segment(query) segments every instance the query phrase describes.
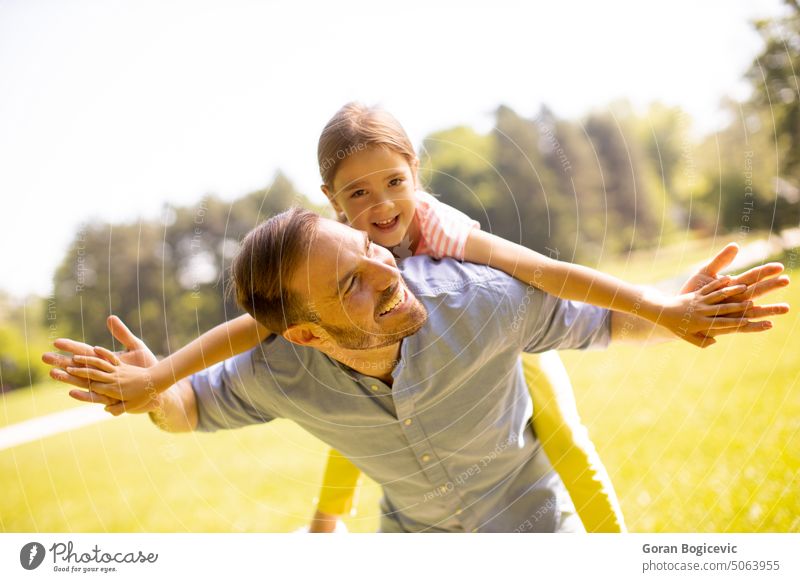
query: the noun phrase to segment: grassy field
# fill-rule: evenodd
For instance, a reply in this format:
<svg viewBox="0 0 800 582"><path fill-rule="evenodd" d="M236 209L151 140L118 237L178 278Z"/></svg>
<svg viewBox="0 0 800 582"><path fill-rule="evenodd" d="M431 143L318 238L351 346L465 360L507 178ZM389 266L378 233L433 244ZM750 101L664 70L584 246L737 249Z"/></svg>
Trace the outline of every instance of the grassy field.
<svg viewBox="0 0 800 582"><path fill-rule="evenodd" d="M710 349L702 351L682 342L650 347L617 346L606 352L564 353L582 413L617 488L628 523L632 531L694 531L701 532L800 531L800 362L796 343L800 333L800 286L796 283L773 299L790 302L795 309L766 334L725 339ZM305 524L312 511L326 456L326 447L290 422L278 421L264 426L208 435L168 435L153 428L146 417L130 415L0 452L0 530L7 532L65 531L138 532L254 532L291 531ZM0 400L0 426L77 405L61 385L50 383L9 394ZM379 488L368 481L361 490L356 515L345 520L351 531L375 531ZM665 276L653 268L654 256L608 267L632 279L646 281ZM670 264L673 272L684 270L709 252L696 246L675 256L657 258Z"/></svg>

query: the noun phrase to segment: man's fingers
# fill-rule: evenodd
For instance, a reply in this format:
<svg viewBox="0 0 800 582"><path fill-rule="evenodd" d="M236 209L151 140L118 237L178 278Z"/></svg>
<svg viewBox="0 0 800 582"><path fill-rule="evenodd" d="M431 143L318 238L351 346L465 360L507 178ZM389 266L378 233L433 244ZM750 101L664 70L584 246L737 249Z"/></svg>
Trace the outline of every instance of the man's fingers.
<svg viewBox="0 0 800 582"><path fill-rule="evenodd" d="M746 291L735 297L739 300L744 299L752 299L786 286L789 284L789 278L786 276L781 276L776 278L766 279L758 282L748 287Z"/></svg>
<svg viewBox="0 0 800 582"><path fill-rule="evenodd" d="M735 258L739 250L738 244L734 243L730 243L713 258L709 262L700 272L715 278L719 272L730 264Z"/></svg>
<svg viewBox="0 0 800 582"><path fill-rule="evenodd" d="M705 332L707 336L715 337L721 335L736 333L751 333L767 331L772 328L772 323L768 321L761 322L751 322L744 326L737 327L721 328L709 330Z"/></svg>
<svg viewBox="0 0 800 582"><path fill-rule="evenodd" d="M73 357L74 365L77 367L86 366L94 368L105 372L112 373L115 371L114 365L104 359L93 356L87 356L77 355Z"/></svg>
<svg viewBox="0 0 800 582"><path fill-rule="evenodd" d="M79 342L66 338L59 338L54 341L54 345L57 349L75 354L86 355L94 355L93 347L81 342Z"/></svg>
<svg viewBox="0 0 800 582"><path fill-rule="evenodd" d="M69 366L64 370L69 374L76 377L85 378L96 382L107 383L113 382L113 378L108 373L92 368Z"/></svg>
<svg viewBox="0 0 800 582"><path fill-rule="evenodd" d="M788 304L784 303L778 303L780 304L762 305L755 305L746 310L742 315L750 319L755 319L769 316L782 315L788 313L790 309Z"/></svg>
<svg viewBox="0 0 800 582"><path fill-rule="evenodd" d="M107 326L109 330L116 339L121 342L126 349L133 351L143 346L141 340L132 333L119 317L111 315L107 319Z"/></svg>
<svg viewBox="0 0 800 582"><path fill-rule="evenodd" d="M769 263L768 264L757 266L743 273L733 277L733 284L742 284L751 285L766 278L778 275L785 269L782 263Z"/></svg>
<svg viewBox="0 0 800 582"><path fill-rule="evenodd" d="M113 405L119 402L118 400L102 395L92 391L80 390L70 390L69 395L73 398L80 401L88 403L98 403L106 405Z"/></svg>

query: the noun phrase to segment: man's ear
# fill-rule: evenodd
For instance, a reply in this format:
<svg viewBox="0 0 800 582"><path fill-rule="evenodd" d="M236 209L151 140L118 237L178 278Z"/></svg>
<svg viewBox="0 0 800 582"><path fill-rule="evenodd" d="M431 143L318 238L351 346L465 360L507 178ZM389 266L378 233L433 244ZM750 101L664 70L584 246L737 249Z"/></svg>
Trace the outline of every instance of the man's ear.
<svg viewBox="0 0 800 582"><path fill-rule="evenodd" d="M318 335L318 331L313 324L302 323L288 327L281 335L288 341L295 344L303 346L316 347L322 342L322 338Z"/></svg>

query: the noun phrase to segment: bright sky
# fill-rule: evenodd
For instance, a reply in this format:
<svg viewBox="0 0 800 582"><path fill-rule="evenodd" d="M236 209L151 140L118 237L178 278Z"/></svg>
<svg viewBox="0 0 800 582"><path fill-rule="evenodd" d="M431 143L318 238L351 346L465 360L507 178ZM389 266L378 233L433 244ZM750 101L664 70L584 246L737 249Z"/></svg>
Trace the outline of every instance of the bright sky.
<svg viewBox="0 0 800 582"><path fill-rule="evenodd" d="M209 191L229 200L266 185L281 167L304 193L317 196L316 140L326 120L347 100L381 103L399 119L417 145L427 133L465 122L487 130L493 109L502 102L529 116L545 102L560 116L577 117L623 97L640 107L656 100L686 108L707 132L719 124L718 104L724 95L743 96L741 76L762 45L748 20L782 12L779 0L746 3L721 0L516 2L497 0L487 3L412 1L391 3L342 1L321 3L265 2L0 0L0 287L16 294L50 292L52 274L80 222L91 218L128 221L157 215L165 202L185 206Z"/></svg>

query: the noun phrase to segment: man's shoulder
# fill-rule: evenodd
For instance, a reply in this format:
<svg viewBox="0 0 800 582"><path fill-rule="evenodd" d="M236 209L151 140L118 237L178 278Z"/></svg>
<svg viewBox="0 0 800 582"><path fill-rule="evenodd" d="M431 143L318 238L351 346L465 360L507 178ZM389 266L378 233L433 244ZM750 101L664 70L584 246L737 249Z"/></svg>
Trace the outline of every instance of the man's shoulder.
<svg viewBox="0 0 800 582"><path fill-rule="evenodd" d="M438 260L425 255L420 255L407 258L399 265L404 280L410 289L415 295L423 297L431 297L445 294L462 292L467 289L474 290L478 288L493 289L501 292L509 286L522 285L517 280L503 272L487 266L445 258Z"/></svg>

